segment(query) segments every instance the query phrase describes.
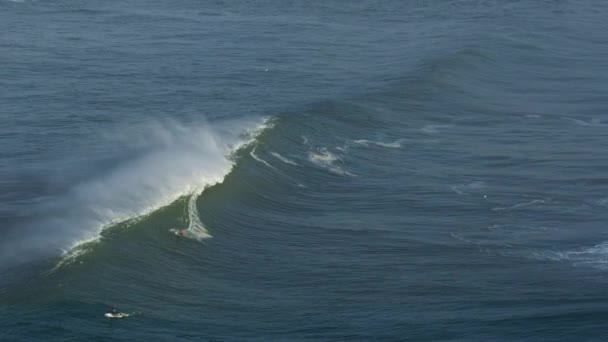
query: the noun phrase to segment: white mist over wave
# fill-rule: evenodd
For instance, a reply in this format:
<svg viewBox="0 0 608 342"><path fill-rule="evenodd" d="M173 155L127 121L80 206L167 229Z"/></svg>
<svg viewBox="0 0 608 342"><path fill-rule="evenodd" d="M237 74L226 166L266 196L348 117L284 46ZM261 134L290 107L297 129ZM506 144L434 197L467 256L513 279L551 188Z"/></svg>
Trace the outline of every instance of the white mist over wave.
<svg viewBox="0 0 608 342"><path fill-rule="evenodd" d="M100 177L75 185L65 194L52 199L38 208L32 209L40 218L22 228L19 238L4 242L0 251L0 258L7 259L25 260L39 254L48 255L62 251L66 254L75 247L97 239L104 228L119 222L148 214L157 209L170 204L181 196L193 195L189 207L192 219L190 225L194 231L202 226L202 231L206 231L198 219L195 200L204 188L223 181L234 165L233 153L244 145L251 143L268 126L268 120L249 120L217 122L186 126L175 122L137 127L136 131L121 132L121 136L133 136L133 143L150 146L146 153L103 173ZM145 137L140 136L143 130Z"/></svg>

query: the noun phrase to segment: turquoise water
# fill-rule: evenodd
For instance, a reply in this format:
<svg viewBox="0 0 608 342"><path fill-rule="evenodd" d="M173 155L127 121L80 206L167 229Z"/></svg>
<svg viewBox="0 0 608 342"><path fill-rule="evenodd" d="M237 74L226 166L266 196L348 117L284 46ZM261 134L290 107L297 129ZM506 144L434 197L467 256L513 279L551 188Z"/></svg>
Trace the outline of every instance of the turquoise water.
<svg viewBox="0 0 608 342"><path fill-rule="evenodd" d="M607 5L591 1L480 1L278 2L111 1L101 2L0 1L0 90L0 341L13 341L390 340L603 340L608 300L604 291L608 278L608 177L607 106L608 66ZM127 320L108 320L102 315L113 308L132 314ZM185 230L185 237L174 236L175 229Z"/></svg>

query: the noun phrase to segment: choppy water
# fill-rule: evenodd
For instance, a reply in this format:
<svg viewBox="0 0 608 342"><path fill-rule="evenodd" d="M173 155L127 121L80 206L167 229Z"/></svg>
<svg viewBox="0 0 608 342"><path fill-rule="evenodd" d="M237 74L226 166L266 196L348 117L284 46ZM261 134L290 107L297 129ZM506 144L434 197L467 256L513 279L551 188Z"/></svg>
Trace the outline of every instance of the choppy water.
<svg viewBox="0 0 608 342"><path fill-rule="evenodd" d="M598 1L308 1L168 2L146 1L0 1L0 341L383 340L604 340L608 305L608 237L605 226L608 221L608 35L608 5ZM126 320L109 321L102 315L113 307L133 315ZM185 229L185 237L175 237L174 229Z"/></svg>

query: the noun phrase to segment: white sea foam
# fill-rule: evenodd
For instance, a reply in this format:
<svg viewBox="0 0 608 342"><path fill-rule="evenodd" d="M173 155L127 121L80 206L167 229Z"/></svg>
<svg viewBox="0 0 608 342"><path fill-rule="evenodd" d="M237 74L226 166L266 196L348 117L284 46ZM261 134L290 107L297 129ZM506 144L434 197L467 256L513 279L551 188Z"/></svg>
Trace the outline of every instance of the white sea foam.
<svg viewBox="0 0 608 342"><path fill-rule="evenodd" d="M201 239L210 237L207 230L203 225L201 221L197 206L196 201L199 195L200 194L195 194L190 197L188 206L189 208L188 215L189 213L189 223L188 230L197 240L201 240Z"/></svg>
<svg viewBox="0 0 608 342"><path fill-rule="evenodd" d="M340 166L336 165L336 162L342 162L341 158L328 151L326 148L320 148L316 152L310 151L309 154L309 160L316 165L321 167L333 173L341 175L356 176L350 172L343 169Z"/></svg>
<svg viewBox="0 0 608 342"><path fill-rule="evenodd" d="M404 139L399 139L393 142L386 142L374 141L361 139L359 140L354 140L353 143L364 146L368 146L373 145L389 148L401 148L402 146L402 142L406 140Z"/></svg>
<svg viewBox="0 0 608 342"><path fill-rule="evenodd" d="M257 148L257 146L255 146L250 152L250 156L255 160L265 165L270 168L275 169L275 168L266 161L258 156L257 155L255 152Z"/></svg>
<svg viewBox="0 0 608 342"><path fill-rule="evenodd" d="M202 190L190 195L188 202L187 210L188 218L188 227L182 230L183 232L183 237L194 239L200 241L211 236L201 221L196 202ZM180 230L174 228L169 230L174 233L176 233Z"/></svg>
<svg viewBox="0 0 608 342"><path fill-rule="evenodd" d="M268 120L242 120L227 122L184 126L176 123L166 123L155 128L145 127L150 151L139 157L122 164L94 179L75 185L66 194L34 209L43 218L24 227L19 238L2 244L0 251L0 259L25 259L24 255L49 254L59 251L68 259L87 251L79 246L88 246L97 239L104 228L131 219L143 216L171 203L183 196L195 195L190 206L192 230L202 237L207 232L199 221L194 199L204 188L223 181L234 165L233 153L244 145L249 144L267 127L272 126ZM137 135L141 128L134 132L124 132L121 136Z"/></svg>
<svg viewBox="0 0 608 342"><path fill-rule="evenodd" d="M484 188L487 185L483 182L479 181L475 181L467 184L462 184L454 185L450 187L452 191L453 191L460 195L464 195L468 194L472 192L476 192Z"/></svg>
<svg viewBox="0 0 608 342"><path fill-rule="evenodd" d="M287 164L296 165L298 164L295 162L283 156L276 152L271 152L271 156L272 155L276 158Z"/></svg>
<svg viewBox="0 0 608 342"><path fill-rule="evenodd" d="M575 266L591 267L603 270L608 270L608 242L603 242L603 243L588 247L583 247L566 251L558 252L547 251L531 253L531 256L537 259L544 260L551 260L555 261L568 262Z"/></svg>

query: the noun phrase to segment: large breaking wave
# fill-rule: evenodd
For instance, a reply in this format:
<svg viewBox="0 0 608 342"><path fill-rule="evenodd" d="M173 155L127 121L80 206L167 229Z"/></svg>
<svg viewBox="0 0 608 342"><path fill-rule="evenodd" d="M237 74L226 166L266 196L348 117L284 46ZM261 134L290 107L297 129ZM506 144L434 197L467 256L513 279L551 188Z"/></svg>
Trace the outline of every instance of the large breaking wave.
<svg viewBox="0 0 608 342"><path fill-rule="evenodd" d="M37 257L62 254L69 255L76 247L98 239L103 229L123 221L144 216L185 196L190 196L189 206L190 216L197 215L195 204L196 197L207 187L221 182L235 164L234 152L250 143L269 125L268 119L241 119L211 123L207 122L187 125L175 122L141 126L121 133L121 142L127 150L130 143L144 146L144 153L101 173L95 178L72 185L66 193L50 198L31 210L36 213L37 219L20 227L18 234L3 242L0 252L1 259L14 262L27 261ZM190 217L190 225L206 234L198 218Z"/></svg>

